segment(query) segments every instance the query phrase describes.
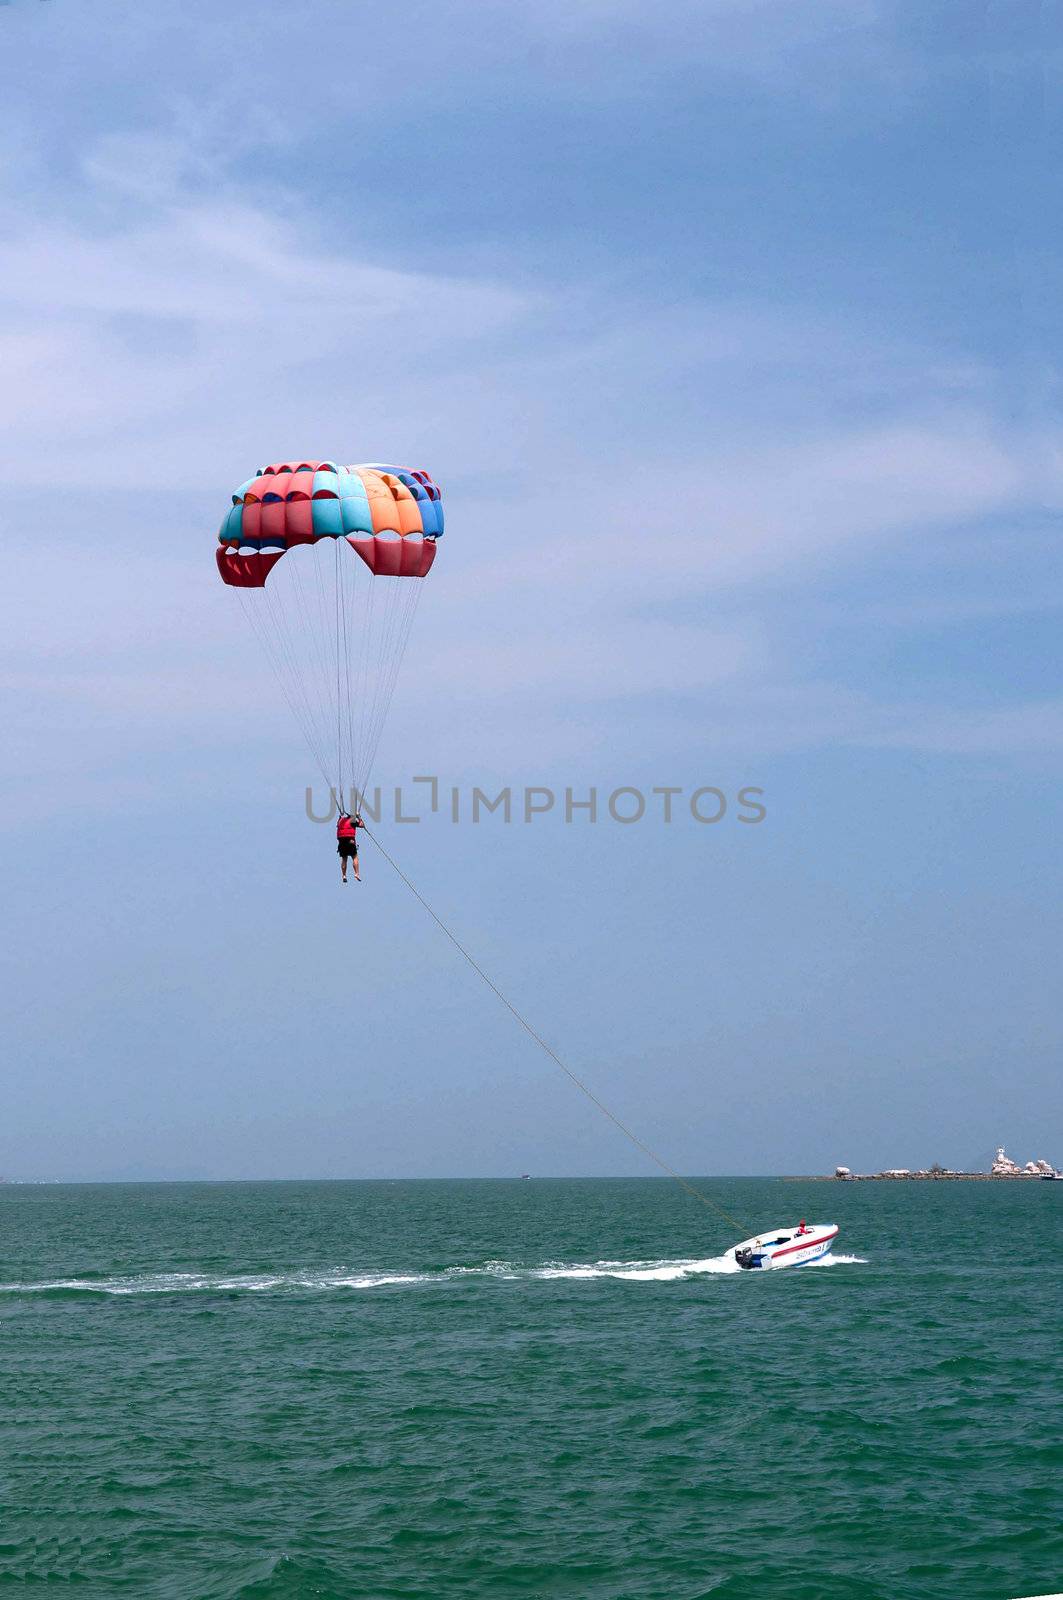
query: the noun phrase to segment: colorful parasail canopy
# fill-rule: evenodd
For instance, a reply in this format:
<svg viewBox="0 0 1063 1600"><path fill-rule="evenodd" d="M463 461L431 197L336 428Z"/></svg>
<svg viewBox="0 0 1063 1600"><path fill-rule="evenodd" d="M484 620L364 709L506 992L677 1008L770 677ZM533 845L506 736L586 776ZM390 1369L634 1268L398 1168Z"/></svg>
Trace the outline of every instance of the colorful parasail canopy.
<svg viewBox="0 0 1063 1600"><path fill-rule="evenodd" d="M345 539L374 574L424 578L434 561L436 540L443 534L443 510L440 492L427 473L394 466L368 465L342 466L328 460L267 465L237 490L219 533L218 569L225 583L238 587L263 587L274 565L291 548L325 539Z"/></svg>

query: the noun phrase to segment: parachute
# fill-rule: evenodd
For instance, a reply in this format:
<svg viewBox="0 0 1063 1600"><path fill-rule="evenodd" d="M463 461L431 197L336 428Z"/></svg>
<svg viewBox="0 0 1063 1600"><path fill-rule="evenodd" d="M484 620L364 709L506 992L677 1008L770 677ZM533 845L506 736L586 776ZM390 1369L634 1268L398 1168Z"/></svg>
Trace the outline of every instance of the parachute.
<svg viewBox="0 0 1063 1600"><path fill-rule="evenodd" d="M221 579L238 595L325 782L339 793L363 794L370 776L419 601L444 526L440 491L426 472L381 465L342 466L327 460L267 465L232 494L232 506L221 525L216 560Z"/></svg>

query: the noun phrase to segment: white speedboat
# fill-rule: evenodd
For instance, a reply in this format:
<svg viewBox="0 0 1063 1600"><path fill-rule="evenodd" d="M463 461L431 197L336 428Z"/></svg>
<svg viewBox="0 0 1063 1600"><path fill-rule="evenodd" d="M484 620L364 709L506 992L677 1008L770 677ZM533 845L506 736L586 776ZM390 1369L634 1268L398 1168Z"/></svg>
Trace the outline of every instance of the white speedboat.
<svg viewBox="0 0 1063 1600"><path fill-rule="evenodd" d="M728 1252L742 1270L760 1270L805 1265L823 1258L830 1250L839 1230L836 1224L802 1224L770 1230L757 1237L741 1242Z"/></svg>

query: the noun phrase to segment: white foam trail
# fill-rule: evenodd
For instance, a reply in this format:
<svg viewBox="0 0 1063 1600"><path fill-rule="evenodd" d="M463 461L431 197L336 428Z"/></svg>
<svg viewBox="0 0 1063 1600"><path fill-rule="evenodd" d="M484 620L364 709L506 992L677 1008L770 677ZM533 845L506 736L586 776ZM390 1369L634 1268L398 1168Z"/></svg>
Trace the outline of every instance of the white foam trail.
<svg viewBox="0 0 1063 1600"><path fill-rule="evenodd" d="M328 1290L350 1288L362 1289L430 1281L432 1274L375 1273L355 1274L345 1271L321 1273L212 1275L189 1273L152 1274L112 1279L67 1279L30 1283L0 1283L0 1293L28 1293L66 1290L114 1295L133 1295L208 1292L260 1292L294 1290Z"/></svg>
<svg viewBox="0 0 1063 1600"><path fill-rule="evenodd" d="M697 1259L604 1260L572 1263L553 1261L536 1266L493 1259L473 1266L454 1266L431 1272L359 1272L345 1268L266 1273L222 1274L179 1272L132 1275L108 1279L70 1278L37 1282L0 1284L0 1293L25 1294L67 1291L121 1296L191 1293L329 1292L452 1283L471 1278L492 1278L505 1281L597 1280L606 1279L633 1282L671 1282L707 1275L731 1275L741 1273L730 1251L726 1255ZM864 1257L830 1254L801 1268L867 1263Z"/></svg>
<svg viewBox="0 0 1063 1600"><path fill-rule="evenodd" d="M531 1269L531 1276L550 1279L600 1278L605 1277L631 1281L675 1281L687 1277L705 1274L736 1273L740 1271L733 1257L721 1256L696 1260L662 1260L637 1262L601 1261L591 1264L552 1264L539 1269Z"/></svg>

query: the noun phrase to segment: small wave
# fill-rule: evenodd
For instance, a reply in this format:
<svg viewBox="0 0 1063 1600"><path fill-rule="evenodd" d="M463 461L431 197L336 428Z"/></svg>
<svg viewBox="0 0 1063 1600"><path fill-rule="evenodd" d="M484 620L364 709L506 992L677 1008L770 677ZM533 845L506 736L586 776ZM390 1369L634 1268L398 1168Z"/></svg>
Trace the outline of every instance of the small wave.
<svg viewBox="0 0 1063 1600"><path fill-rule="evenodd" d="M120 1296L162 1294L290 1291L360 1289L412 1284L427 1280L430 1275L402 1273L357 1273L342 1271L231 1275L184 1273L145 1274L126 1277L57 1279L39 1282L0 1284L0 1294L74 1294Z"/></svg>
<svg viewBox="0 0 1063 1600"><path fill-rule="evenodd" d="M506 1281L611 1280L654 1283L671 1282L711 1275L733 1275L741 1272L731 1254L699 1259L600 1260L595 1262L550 1261L537 1265L494 1259L472 1265L445 1266L431 1271L359 1271L349 1268L232 1274L181 1272L153 1273L110 1277L71 1277L32 1282L0 1283L0 1295L85 1296L133 1296L193 1294L298 1293L357 1291L458 1283L468 1279L493 1279ZM821 1268L846 1264L865 1264L864 1257L832 1254L805 1266Z"/></svg>

